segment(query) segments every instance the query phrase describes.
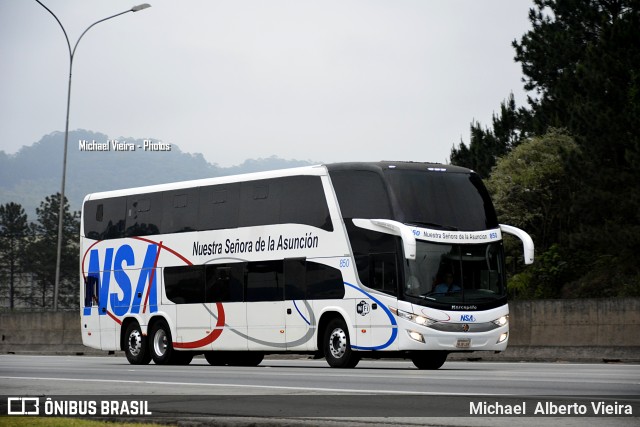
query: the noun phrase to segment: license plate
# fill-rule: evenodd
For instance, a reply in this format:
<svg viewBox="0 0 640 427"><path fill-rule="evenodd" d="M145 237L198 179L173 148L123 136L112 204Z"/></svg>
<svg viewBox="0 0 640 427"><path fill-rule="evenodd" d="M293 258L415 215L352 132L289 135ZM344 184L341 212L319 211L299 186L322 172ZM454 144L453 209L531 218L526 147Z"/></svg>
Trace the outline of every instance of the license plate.
<svg viewBox="0 0 640 427"><path fill-rule="evenodd" d="M456 348L470 348L471 343L471 339L458 339L456 343Z"/></svg>

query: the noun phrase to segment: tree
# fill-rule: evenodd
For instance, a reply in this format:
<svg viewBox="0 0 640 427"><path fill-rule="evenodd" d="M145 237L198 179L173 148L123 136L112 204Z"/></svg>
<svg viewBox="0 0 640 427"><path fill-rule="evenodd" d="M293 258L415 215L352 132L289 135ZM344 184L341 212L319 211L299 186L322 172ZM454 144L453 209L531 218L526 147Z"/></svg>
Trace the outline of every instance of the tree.
<svg viewBox="0 0 640 427"><path fill-rule="evenodd" d="M21 205L11 202L4 205L0 206L0 271L8 274L9 296L9 308L13 310L15 306L16 288L16 275L21 272L24 266L24 261L25 249L29 232L29 228L27 220L27 216Z"/></svg>
<svg viewBox="0 0 640 427"><path fill-rule="evenodd" d="M549 129L562 128L567 130L579 148L580 155L565 163L566 176L561 181L580 184L570 196L566 212L574 212L573 220L562 213L546 212L545 199L530 200L531 212L519 210L545 248L550 249L556 244L556 254L571 258L563 292L563 296L619 296L640 294L640 265L634 260L640 243L640 97L640 2L636 0L534 0L534 6L528 15L533 28L512 44L516 51L515 60L522 65L524 87L531 93L527 107L514 110L515 121L504 120L504 128L494 127L479 131L479 125L472 127L471 144L452 151L452 162L456 162L458 153L464 161L490 159L497 154L490 138L511 127L520 138L536 136L544 138ZM564 185L550 189L553 200L563 200ZM540 259L558 260L556 255Z"/></svg>
<svg viewBox="0 0 640 427"><path fill-rule="evenodd" d="M518 42L512 42L516 52L515 59L523 65L525 89L536 92L538 97L529 99L533 115L531 125L537 134L545 132L548 127L565 127L574 135L584 154L591 162L583 172L584 182L590 189L586 198L577 202L585 207L583 220L592 226L613 215L612 222L620 226L638 226L638 211L640 179L637 163L640 159L640 42L640 3L636 0L536 0L529 17L533 28ZM614 212L609 212L612 205L617 207ZM629 193L623 188L636 189Z"/></svg>
<svg viewBox="0 0 640 427"><path fill-rule="evenodd" d="M486 182L501 221L527 230L533 237L537 247L546 249L554 243L562 241L563 233L570 229L570 225L576 214L573 210L575 195L578 189L579 183L572 179L571 169L576 158L580 156L580 149L572 137L563 131L553 129L541 137L535 137L521 144L499 160L490 177Z"/></svg>
<svg viewBox="0 0 640 427"><path fill-rule="evenodd" d="M458 148L452 147L450 159L452 164L472 169L484 177L488 177L498 158L508 153L511 149L519 144L523 137L521 124L526 113L517 110L512 93L508 99L501 104L499 115L494 114L492 119L493 129L483 128L479 122L475 121L471 123L470 134L470 143L468 148L462 140Z"/></svg>
<svg viewBox="0 0 640 427"><path fill-rule="evenodd" d="M31 300L32 304L43 308L53 306L53 291L55 276L58 227L58 218L60 198L60 193L47 197L36 210L38 222L31 225L34 238L28 249L30 267L36 278L37 288L37 296ZM63 231L63 242L60 275L60 307L71 307L77 300L79 290L77 284L78 279L79 247L78 241L79 231L79 212L70 213L68 201L65 196L64 202Z"/></svg>
<svg viewBox="0 0 640 427"><path fill-rule="evenodd" d="M592 295L597 296L629 295L640 292L640 268L634 260L640 243L640 158L640 42L640 3L636 0L536 0L529 17L533 28L513 45L525 76L525 88L536 93L538 98L530 98L532 116L531 127L539 134L550 126L563 126L571 132L582 151L584 162L580 172L582 187L574 199L574 210L580 214L580 222L573 227L571 236L566 245L577 262L581 262L584 268L572 287L582 291L572 292L572 296ZM618 292L611 291L614 282Z"/></svg>
<svg viewBox="0 0 640 427"><path fill-rule="evenodd" d="M535 125L539 134L550 126L564 126L575 135L582 137L592 151L601 155L604 162L622 166L628 162L628 150L634 151L633 142L637 143L640 117L638 110L640 75L640 3L636 0L534 0L536 8L530 10L529 18L533 29L523 36L520 42L512 42L516 52L515 59L523 65L525 89L536 92L540 97L529 100L535 114ZM604 128L610 132L603 133Z"/></svg>
<svg viewBox="0 0 640 427"><path fill-rule="evenodd" d="M527 230L535 242L537 255L535 264L514 275L509 281L509 288L513 296L533 298L553 298L561 295L561 284L568 280L571 264L565 259L570 259L558 243L564 241L576 216L574 209L574 199L580 184L578 180L572 179L572 171L576 158L580 158L580 149L572 137L563 131L554 129L541 137L536 137L522 143L508 154L499 159L487 183L500 221ZM507 252L512 259L520 255L519 242L507 242ZM522 263L511 263L518 266Z"/></svg>

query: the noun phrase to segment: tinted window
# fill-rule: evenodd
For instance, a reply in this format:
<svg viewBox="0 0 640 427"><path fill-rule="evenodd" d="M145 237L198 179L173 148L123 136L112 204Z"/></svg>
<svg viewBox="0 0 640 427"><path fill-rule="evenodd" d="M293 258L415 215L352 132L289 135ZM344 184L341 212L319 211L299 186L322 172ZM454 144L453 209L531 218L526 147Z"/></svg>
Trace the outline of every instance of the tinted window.
<svg viewBox="0 0 640 427"><path fill-rule="evenodd" d="M168 267L164 268L164 279L166 296L171 301L177 304L196 303L201 303L205 301L205 270L204 266L179 266L175 267Z"/></svg>
<svg viewBox="0 0 640 427"><path fill-rule="evenodd" d="M85 236L94 239L104 239L205 230L213 230L264 225L292 223L309 225L329 231L333 230L328 207L320 177L310 176L297 176L167 191L118 198L89 201L84 206Z"/></svg>
<svg viewBox="0 0 640 427"><path fill-rule="evenodd" d="M280 179L282 184L280 213L279 220L280 223L290 223L305 224L313 226L329 231L333 231L333 228L322 184L320 177L310 176L298 176Z"/></svg>
<svg viewBox="0 0 640 427"><path fill-rule="evenodd" d="M306 271L307 293L307 299L342 299L345 293L344 284L341 272L337 269L326 265L311 262L307 262Z"/></svg>
<svg viewBox="0 0 640 427"><path fill-rule="evenodd" d="M301 258L302 259L288 259L284 261L285 283L285 300L300 300L307 299L306 270L306 260Z"/></svg>
<svg viewBox="0 0 640 427"><path fill-rule="evenodd" d="M363 218L370 219L374 218L385 219L393 219L389 200L389 196L381 176L375 172L369 171L332 171L330 175L340 207L343 218Z"/></svg>
<svg viewBox="0 0 640 427"><path fill-rule="evenodd" d="M227 302L235 302L282 301L284 291L284 299L290 300L343 298L345 293L341 271L332 267L299 259L288 259L284 261L276 261L168 267L164 268L164 276L165 292L168 299L177 304ZM86 298L85 304L97 295L87 284L87 292L90 296ZM242 297L246 281L246 298Z"/></svg>
<svg viewBox="0 0 640 427"><path fill-rule="evenodd" d="M347 229L353 251L360 280L365 286L395 295L398 281L397 260L398 254L401 253L401 241L399 237L384 233L380 233L369 230L362 229L347 223Z"/></svg>
<svg viewBox="0 0 640 427"><path fill-rule="evenodd" d="M488 193L481 180L476 174L435 172L402 170L386 170L385 174L398 202L398 211L402 213L401 222L414 224L437 229L438 224L444 228L468 231L489 229L499 227L494 208Z"/></svg>
<svg viewBox="0 0 640 427"><path fill-rule="evenodd" d="M269 262L251 263L248 266L246 276L246 301L278 301L283 300L284 281L283 272L283 265L282 261L267 261Z"/></svg>
<svg viewBox="0 0 640 427"><path fill-rule="evenodd" d="M320 299L343 299L345 291L343 279L340 270L334 268L326 265L307 261L303 259L289 259L284 261L285 269L285 300Z"/></svg>
<svg viewBox="0 0 640 427"><path fill-rule="evenodd" d="M369 287L392 295L397 295L397 281L396 253L383 253L381 254L371 254L369 264L370 272Z"/></svg>
<svg viewBox="0 0 640 427"><path fill-rule="evenodd" d="M279 223L281 186L279 182L275 180L261 180L255 181L245 182L241 184L241 198L240 203L239 226L244 227Z"/></svg>
<svg viewBox="0 0 640 427"><path fill-rule="evenodd" d="M142 236L159 234L163 218L162 193L151 193L149 194L135 195L127 197L126 224L126 229L125 233L126 237L135 236Z"/></svg>
<svg viewBox="0 0 640 427"><path fill-rule="evenodd" d="M90 200L85 203L84 208L84 232L86 237L97 240L120 238L124 236L126 204L126 198L113 198L111 199L106 199Z"/></svg>
<svg viewBox="0 0 640 427"><path fill-rule="evenodd" d="M199 190L198 230L212 230L238 227L238 220L240 201L240 184L225 184L213 186L201 187Z"/></svg>
<svg viewBox="0 0 640 427"><path fill-rule="evenodd" d="M235 264L213 265L207 265L205 274L206 278L206 302L238 302L243 301L243 295L244 273L245 263L233 263Z"/></svg>
<svg viewBox="0 0 640 427"><path fill-rule="evenodd" d="M163 203L163 209L162 222L160 234L195 231L197 226L198 206L198 193L197 188L191 188L189 189L175 190L162 193Z"/></svg>
<svg viewBox="0 0 640 427"><path fill-rule="evenodd" d="M355 257L360 280L365 286L393 295L397 295L398 272L397 268L396 253L377 253L379 254L359 255Z"/></svg>

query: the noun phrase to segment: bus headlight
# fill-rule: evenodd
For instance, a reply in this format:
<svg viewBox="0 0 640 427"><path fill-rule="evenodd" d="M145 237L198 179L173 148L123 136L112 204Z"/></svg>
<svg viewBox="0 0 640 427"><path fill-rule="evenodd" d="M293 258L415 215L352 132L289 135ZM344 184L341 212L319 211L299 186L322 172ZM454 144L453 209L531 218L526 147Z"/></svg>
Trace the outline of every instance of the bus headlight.
<svg viewBox="0 0 640 427"><path fill-rule="evenodd" d="M491 322L498 326L503 326L507 324L509 316L507 315L505 315Z"/></svg>
<svg viewBox="0 0 640 427"><path fill-rule="evenodd" d="M424 316L418 315L401 310L393 307L389 307L390 311L399 317L410 321L422 326L428 326L437 322Z"/></svg>
<svg viewBox="0 0 640 427"><path fill-rule="evenodd" d="M508 335L508 332L506 332L501 334L496 344L499 344L503 342L507 339Z"/></svg>

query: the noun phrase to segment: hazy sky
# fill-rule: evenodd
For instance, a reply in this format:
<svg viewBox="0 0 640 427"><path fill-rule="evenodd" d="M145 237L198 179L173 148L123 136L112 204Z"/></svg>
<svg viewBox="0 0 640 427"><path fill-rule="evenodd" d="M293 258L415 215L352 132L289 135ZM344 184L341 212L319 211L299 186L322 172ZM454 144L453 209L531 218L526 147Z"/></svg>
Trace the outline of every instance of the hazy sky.
<svg viewBox="0 0 640 427"><path fill-rule="evenodd" d="M469 140L469 124L474 118L487 126L501 102L513 91L518 105L525 104L520 65L514 62L511 43L531 28L527 16L532 0L229 0L207 1L148 0L152 7L136 13L128 13L95 26L82 39L74 57L70 129L86 129L117 137L151 138L179 145L184 152L202 152L208 161L223 166L237 165L246 159L276 155L283 158L315 161L404 160L446 162L453 144ZM10 154L39 140L43 135L64 129L69 58L63 33L51 15L33 0L0 0L0 149ZM83 30L97 20L131 8L138 0L41 0L59 17L74 45ZM70 141L70 149L78 149L77 141Z"/></svg>

